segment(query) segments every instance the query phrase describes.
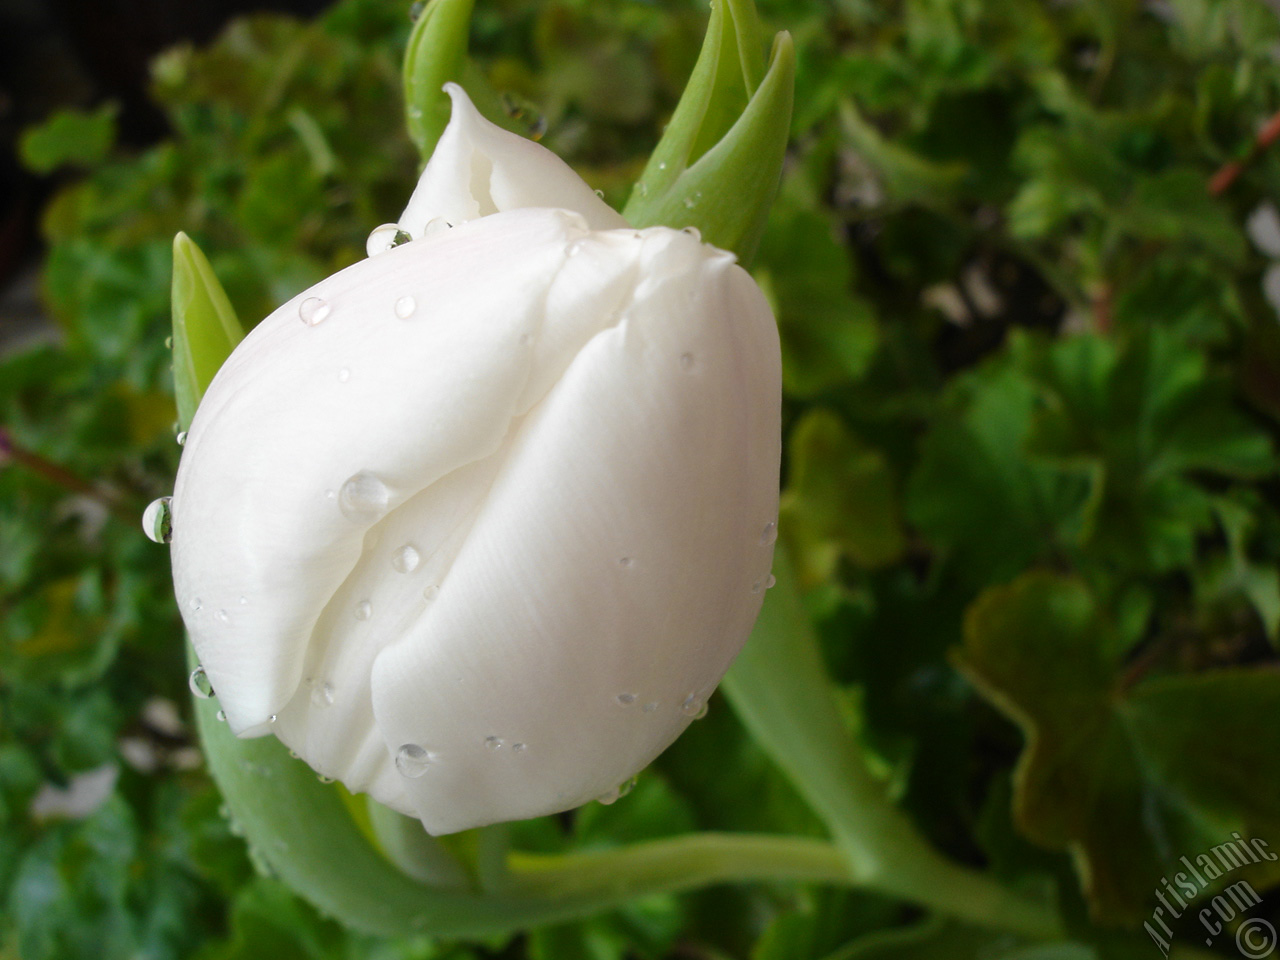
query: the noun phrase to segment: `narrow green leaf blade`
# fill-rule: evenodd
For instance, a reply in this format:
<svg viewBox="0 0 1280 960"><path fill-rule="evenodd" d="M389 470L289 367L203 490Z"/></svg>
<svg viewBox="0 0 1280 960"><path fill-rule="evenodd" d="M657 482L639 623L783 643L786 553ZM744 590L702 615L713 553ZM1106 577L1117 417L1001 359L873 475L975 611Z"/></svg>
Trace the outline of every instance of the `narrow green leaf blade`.
<svg viewBox="0 0 1280 960"><path fill-rule="evenodd" d="M744 263L749 262L757 247L778 188L789 134L794 92L795 54L791 36L784 32L776 37L768 73L738 120L723 138L686 171L682 172L661 196L647 196L627 206L626 217L636 227L660 224L675 228L696 227L708 243L735 252Z"/></svg>
<svg viewBox="0 0 1280 960"><path fill-rule="evenodd" d="M189 426L199 401L221 365L244 336L245 332L203 252L185 233L179 232L174 239L172 292L173 350L175 393L180 425L184 430Z"/></svg>
<svg viewBox="0 0 1280 960"><path fill-rule="evenodd" d="M410 137L418 148L424 162L430 157L450 118L450 102L443 90L445 82L463 82L466 67L470 21L474 0L431 0L416 21L410 35L405 55L403 76L407 126Z"/></svg>

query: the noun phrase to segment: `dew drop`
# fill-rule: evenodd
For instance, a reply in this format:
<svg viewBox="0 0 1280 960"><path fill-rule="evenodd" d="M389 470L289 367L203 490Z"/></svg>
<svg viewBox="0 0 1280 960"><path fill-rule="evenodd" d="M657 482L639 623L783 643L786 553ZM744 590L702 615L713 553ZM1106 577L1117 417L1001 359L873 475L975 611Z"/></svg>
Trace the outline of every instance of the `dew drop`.
<svg viewBox="0 0 1280 960"><path fill-rule="evenodd" d="M218 621L225 623L229 622L229 615L225 609L221 609L216 612L216 617Z"/></svg>
<svg viewBox="0 0 1280 960"><path fill-rule="evenodd" d="M226 722L227 718L225 711L220 709L216 714L216 720L220 722Z"/></svg>
<svg viewBox="0 0 1280 960"><path fill-rule="evenodd" d="M436 600L439 594L439 585L431 584L424 589L423 594L425 600L429 602Z"/></svg>
<svg viewBox="0 0 1280 960"><path fill-rule="evenodd" d="M302 301L299 307L299 317L307 326L315 326L327 319L331 312L331 307L328 302L318 297L310 297Z"/></svg>
<svg viewBox="0 0 1280 960"><path fill-rule="evenodd" d="M605 196L603 189L595 189L594 192L599 199L603 200Z"/></svg>
<svg viewBox="0 0 1280 960"><path fill-rule="evenodd" d="M512 751L516 753L523 753L527 748L525 743L521 742L517 742L512 745Z"/></svg>
<svg viewBox="0 0 1280 960"><path fill-rule="evenodd" d="M489 736L485 738L485 745L489 750L494 751L501 749L504 745L504 741L500 738L496 736Z"/></svg>
<svg viewBox="0 0 1280 960"><path fill-rule="evenodd" d="M167 336L164 341L164 345L166 349L172 349L173 345L173 336Z"/></svg>
<svg viewBox="0 0 1280 960"><path fill-rule="evenodd" d="M178 446L184 446L188 437L188 431L183 431L178 433L175 439Z"/></svg>
<svg viewBox="0 0 1280 960"><path fill-rule="evenodd" d="M691 694L681 703L681 712L687 716L689 716L696 720L701 719L707 715L708 710L708 706L705 700L695 694Z"/></svg>
<svg viewBox="0 0 1280 960"><path fill-rule="evenodd" d="M334 782L334 779L323 774L318 774L317 779L320 783L325 784L330 784Z"/></svg>
<svg viewBox="0 0 1280 960"><path fill-rule="evenodd" d="M764 586L766 590L771 588L775 586L777 582L776 578L772 573L765 579Z"/></svg>
<svg viewBox="0 0 1280 960"><path fill-rule="evenodd" d="M626 568L630 568L634 562L633 557L625 556L620 558L618 562L621 567Z"/></svg>
<svg viewBox="0 0 1280 960"><path fill-rule="evenodd" d="M777 541L777 524L774 522L769 522L763 528L760 537L760 543L763 545L771 545Z"/></svg>
<svg viewBox="0 0 1280 960"><path fill-rule="evenodd" d="M696 227L688 226L682 229L682 232L700 242L701 240L701 235L699 230ZM686 201L686 205L688 205L688 201Z"/></svg>
<svg viewBox="0 0 1280 960"><path fill-rule="evenodd" d="M625 707L634 704L637 699L637 695L633 693L624 693L617 695L616 699L619 704Z"/></svg>
<svg viewBox="0 0 1280 960"><path fill-rule="evenodd" d="M372 616L373 608L371 602L367 599L359 602L356 607L354 613L355 619L362 621L368 620Z"/></svg>
<svg viewBox="0 0 1280 960"><path fill-rule="evenodd" d="M417 306L416 300L413 296L408 295L400 297L395 303L394 308L395 315L400 319L408 319L415 313Z"/></svg>
<svg viewBox="0 0 1280 960"><path fill-rule="evenodd" d="M634 788L638 779L634 776L608 791L596 799L603 805L610 805L629 794Z"/></svg>
<svg viewBox="0 0 1280 960"><path fill-rule="evenodd" d="M193 695L199 699L209 699L214 696L214 690L205 670L202 665L198 665L189 676L189 686Z"/></svg>
<svg viewBox="0 0 1280 960"><path fill-rule="evenodd" d="M247 605L249 602L247 596L241 595L238 599L239 605Z"/></svg>
<svg viewBox="0 0 1280 960"><path fill-rule="evenodd" d="M665 170L667 168L667 164L664 162L660 162L658 165L658 170L661 171Z"/></svg>
<svg viewBox="0 0 1280 960"><path fill-rule="evenodd" d="M435 760L435 755L431 753L421 746L416 744L405 744L400 747L395 758L395 766L402 776L413 779L419 778L425 774L429 764Z"/></svg>
<svg viewBox="0 0 1280 960"><path fill-rule="evenodd" d="M193 610L197 612L201 610L203 605L203 601L198 597L192 598L191 606Z"/></svg>
<svg viewBox="0 0 1280 960"><path fill-rule="evenodd" d="M374 228L369 235L366 242L366 252L368 257L374 257L395 247L396 235L401 232L398 224L392 223L385 223Z"/></svg>
<svg viewBox="0 0 1280 960"><path fill-rule="evenodd" d="M581 241L576 241L567 247L567 257L576 257L581 250L583 245Z"/></svg>
<svg viewBox="0 0 1280 960"><path fill-rule="evenodd" d="M386 512L390 494L385 484L376 476L362 470L348 479L341 487L338 498L340 510L346 518L356 523L371 524L380 518Z"/></svg>
<svg viewBox="0 0 1280 960"><path fill-rule="evenodd" d="M167 544L171 541L173 530L173 518L171 502L172 497L161 497L148 505L142 516L142 527L148 538L154 542Z"/></svg>
<svg viewBox="0 0 1280 960"><path fill-rule="evenodd" d="M301 759L300 755L294 750L290 749L288 752L291 758L297 760Z"/></svg>
<svg viewBox="0 0 1280 960"><path fill-rule="evenodd" d="M695 359L692 353L685 352L681 354L679 358L679 362L682 370L688 371L693 369Z"/></svg>
<svg viewBox="0 0 1280 960"><path fill-rule="evenodd" d="M310 698L313 705L322 707L326 707L332 705L334 698L333 688L331 684L326 681L314 685L312 689Z"/></svg>
<svg viewBox="0 0 1280 960"><path fill-rule="evenodd" d="M277 714L271 714L268 719L268 723L273 724L277 722Z"/></svg>
<svg viewBox="0 0 1280 960"><path fill-rule="evenodd" d="M424 235L429 235L445 231L452 228L453 225L442 217L436 217L427 222L424 228Z"/></svg>
<svg viewBox="0 0 1280 960"><path fill-rule="evenodd" d="M646 713L652 713L657 710L659 703L658 701L652 701L645 704L642 709Z"/></svg>
<svg viewBox="0 0 1280 960"><path fill-rule="evenodd" d="M420 553L412 544L405 544L397 550L392 559L392 566L399 573L409 573L416 569L420 562Z"/></svg>

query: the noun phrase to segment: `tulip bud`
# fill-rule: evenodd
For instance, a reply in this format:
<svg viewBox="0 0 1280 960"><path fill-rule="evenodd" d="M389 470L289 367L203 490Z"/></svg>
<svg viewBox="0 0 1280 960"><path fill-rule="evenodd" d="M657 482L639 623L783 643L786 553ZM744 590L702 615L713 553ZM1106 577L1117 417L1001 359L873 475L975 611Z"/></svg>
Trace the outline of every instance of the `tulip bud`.
<svg viewBox="0 0 1280 960"><path fill-rule="evenodd" d="M315 769L422 821L435 834L564 810L613 791L665 749L700 712L752 628L769 576L777 510L780 449L780 359L775 325L764 296L731 255L665 226L633 231L552 153L484 121L456 87L453 116L399 224L370 242L374 255L307 289L261 322L235 349L211 383L190 426L172 501L172 550L176 596L202 665L233 731L242 737L274 733Z"/></svg>

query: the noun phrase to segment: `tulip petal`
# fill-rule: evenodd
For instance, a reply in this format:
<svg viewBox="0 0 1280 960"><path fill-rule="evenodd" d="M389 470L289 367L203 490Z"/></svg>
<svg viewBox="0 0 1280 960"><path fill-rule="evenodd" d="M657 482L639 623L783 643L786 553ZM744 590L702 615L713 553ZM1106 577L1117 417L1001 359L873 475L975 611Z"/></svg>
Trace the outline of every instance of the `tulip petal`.
<svg viewBox="0 0 1280 960"><path fill-rule="evenodd" d="M453 103L453 114L399 221L399 227L415 239L425 236L430 224L456 225L483 216L528 207L560 208L581 214L591 229L599 230L626 227L624 218L602 201L568 165L545 147L498 127L483 117L460 86L450 83L444 86Z"/></svg>
<svg viewBox="0 0 1280 960"><path fill-rule="evenodd" d="M173 557L176 592L193 642L235 733L275 733L319 771L421 820L435 834L572 807L629 777L676 738L721 677L755 620L772 552L780 448L778 343L772 317L761 293L730 256L666 228L590 232L578 214L533 208L495 214L390 250L320 282L260 323L214 378L192 424L175 488Z"/></svg>

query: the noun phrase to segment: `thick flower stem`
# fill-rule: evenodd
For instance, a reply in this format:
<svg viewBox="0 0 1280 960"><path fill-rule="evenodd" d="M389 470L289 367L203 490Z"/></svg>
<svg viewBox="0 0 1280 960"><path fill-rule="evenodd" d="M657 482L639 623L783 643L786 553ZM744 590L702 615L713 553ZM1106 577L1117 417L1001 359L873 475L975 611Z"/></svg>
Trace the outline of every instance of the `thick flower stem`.
<svg viewBox="0 0 1280 960"><path fill-rule="evenodd" d="M983 874L951 862L931 847L889 797L884 784L870 773L864 749L842 720L809 620L801 607L785 552L780 546L774 563L777 580L746 649L724 681L723 688L746 727L786 773L826 824L847 859L854 884L912 901L958 919L1036 937L1052 937L1060 931L1059 920L1051 908L1006 889Z"/></svg>

